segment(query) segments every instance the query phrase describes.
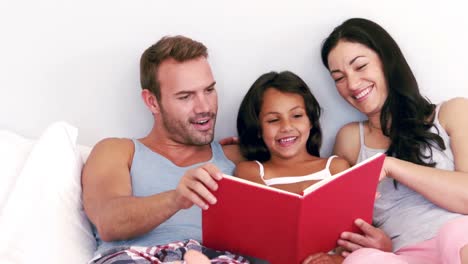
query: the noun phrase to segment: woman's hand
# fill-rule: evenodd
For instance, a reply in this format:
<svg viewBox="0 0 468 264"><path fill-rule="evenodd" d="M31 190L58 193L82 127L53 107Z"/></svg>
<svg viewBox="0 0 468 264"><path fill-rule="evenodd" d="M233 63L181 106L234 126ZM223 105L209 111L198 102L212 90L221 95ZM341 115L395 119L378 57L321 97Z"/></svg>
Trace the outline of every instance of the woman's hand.
<svg viewBox="0 0 468 264"><path fill-rule="evenodd" d="M374 227L361 219L357 219L355 222L356 226L358 226L363 233L362 235L360 234L349 232L343 232L340 239L338 240L337 244L345 249L341 254L345 257L349 255L352 252L361 248L373 248L388 252L392 252L392 243L390 238L380 229Z"/></svg>

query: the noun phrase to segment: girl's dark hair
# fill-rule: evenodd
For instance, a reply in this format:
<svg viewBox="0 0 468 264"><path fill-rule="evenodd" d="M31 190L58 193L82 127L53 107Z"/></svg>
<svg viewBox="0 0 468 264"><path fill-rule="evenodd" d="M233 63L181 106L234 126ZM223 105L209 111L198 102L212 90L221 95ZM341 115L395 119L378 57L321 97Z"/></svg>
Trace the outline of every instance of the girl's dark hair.
<svg viewBox="0 0 468 264"><path fill-rule="evenodd" d="M275 72L266 73L260 76L253 84L243 99L240 106L237 118L237 129L240 141L240 149L242 154L246 159L251 160L266 161L270 159L271 155L262 138L261 139L262 132L259 117L263 101L263 96L265 91L270 88L276 89L281 92L298 94L303 97L306 112L312 126L306 145L308 153L315 156L320 156L319 152L322 140L322 134L319 121L321 110L319 103L313 95L305 82L300 77L293 73L288 71L284 71L279 73Z"/></svg>
<svg viewBox="0 0 468 264"><path fill-rule="evenodd" d="M340 41L344 41L362 44L376 52L381 60L388 89L388 96L381 111L380 120L383 134L390 138L391 142L386 154L414 163L431 167L436 165L432 160L432 146L445 150L445 143L438 134L428 131L433 125L436 106L420 94L417 82L399 47L392 37L380 26L372 21L360 18L352 18L335 28L322 45L321 56L323 64L329 70L328 55L337 45Z"/></svg>

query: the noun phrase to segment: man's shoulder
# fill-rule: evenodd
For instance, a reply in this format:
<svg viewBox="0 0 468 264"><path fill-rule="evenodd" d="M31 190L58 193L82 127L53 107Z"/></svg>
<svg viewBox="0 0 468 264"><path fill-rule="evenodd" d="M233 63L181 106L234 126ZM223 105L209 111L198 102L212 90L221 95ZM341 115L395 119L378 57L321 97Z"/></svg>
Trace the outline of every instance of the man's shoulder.
<svg viewBox="0 0 468 264"><path fill-rule="evenodd" d="M106 138L101 140L92 148L94 149L99 148L97 149L112 150L122 150L133 149L134 145L132 139L126 138Z"/></svg>
<svg viewBox="0 0 468 264"><path fill-rule="evenodd" d="M132 139L126 138L106 138L101 140L96 144L94 146L88 159L100 159L105 157L110 158L121 157L125 157L127 160L129 156L133 156L134 150L134 144Z"/></svg>

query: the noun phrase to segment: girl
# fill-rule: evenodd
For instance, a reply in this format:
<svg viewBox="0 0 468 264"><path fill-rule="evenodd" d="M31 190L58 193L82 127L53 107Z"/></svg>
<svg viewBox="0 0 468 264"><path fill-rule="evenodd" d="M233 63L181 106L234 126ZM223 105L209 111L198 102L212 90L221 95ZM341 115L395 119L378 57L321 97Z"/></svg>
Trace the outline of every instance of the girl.
<svg viewBox="0 0 468 264"><path fill-rule="evenodd" d="M247 160L238 164L234 175L258 183L300 194L308 187L318 181L348 168L349 164L346 160L335 156L328 158L320 158L319 153L321 142L321 131L319 120L321 110L317 101L304 81L292 72L285 71L280 73L272 72L264 74L257 79L248 91L241 104L237 120L237 127L241 152Z"/></svg>

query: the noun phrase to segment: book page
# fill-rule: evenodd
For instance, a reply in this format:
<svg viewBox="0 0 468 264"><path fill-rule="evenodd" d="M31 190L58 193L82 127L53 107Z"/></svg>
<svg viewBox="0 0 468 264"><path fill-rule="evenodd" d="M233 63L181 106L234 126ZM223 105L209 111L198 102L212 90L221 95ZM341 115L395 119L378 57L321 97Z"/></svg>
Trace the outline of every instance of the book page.
<svg viewBox="0 0 468 264"><path fill-rule="evenodd" d="M304 190L303 195L304 196L316 190L322 186L329 183L329 182L333 181L338 178L343 176L356 169L368 163L373 161L381 156L386 154L380 153L378 153L371 157L341 172L336 174L329 178L320 181L310 186ZM380 174L380 170L378 173Z"/></svg>
<svg viewBox="0 0 468 264"><path fill-rule="evenodd" d="M298 197L302 197L302 195L280 189L273 187L261 184L247 180L235 176L224 174L223 173L223 177L227 178L230 180L249 185L252 185L259 188L281 193Z"/></svg>

